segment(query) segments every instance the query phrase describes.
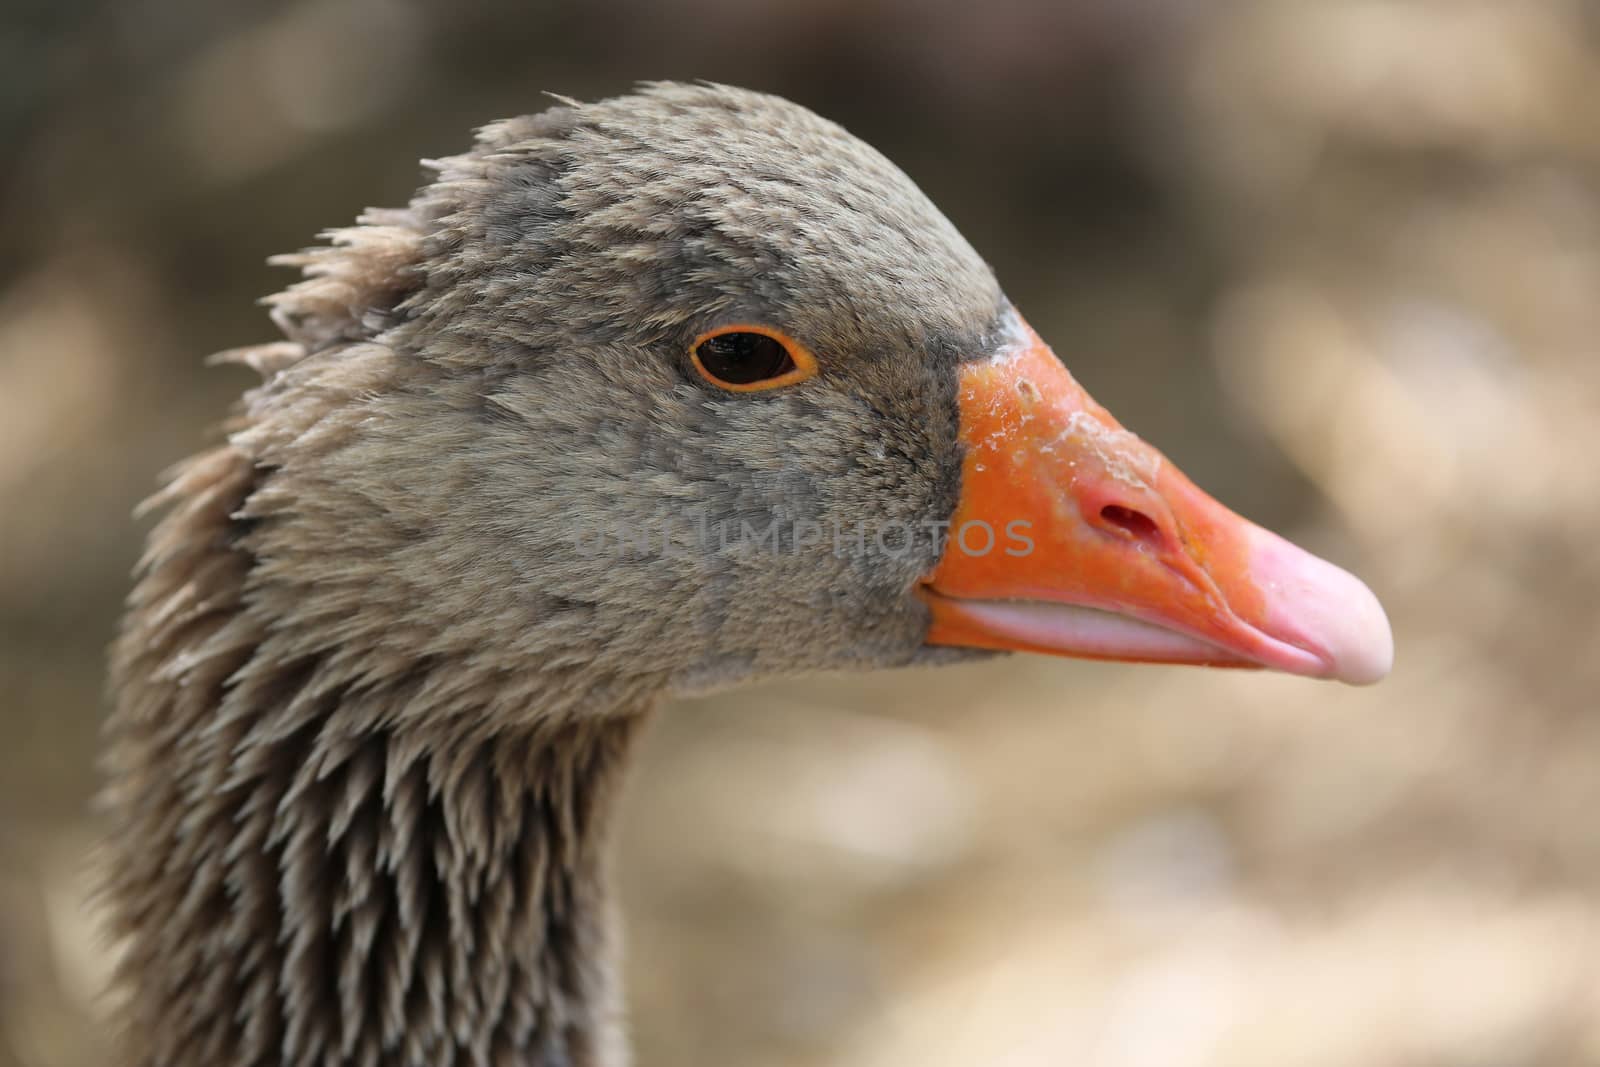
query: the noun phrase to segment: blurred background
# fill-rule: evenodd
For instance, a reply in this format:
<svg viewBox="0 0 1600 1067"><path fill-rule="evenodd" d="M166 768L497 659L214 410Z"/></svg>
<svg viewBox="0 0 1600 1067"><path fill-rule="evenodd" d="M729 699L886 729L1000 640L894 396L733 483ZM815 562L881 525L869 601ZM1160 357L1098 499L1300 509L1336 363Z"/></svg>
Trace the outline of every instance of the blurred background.
<svg viewBox="0 0 1600 1067"><path fill-rule="evenodd" d="M105 1060L97 997L108 953L93 929L90 797L104 654L143 530L128 516L162 468L199 447L250 374L200 365L209 352L274 336L255 300L290 281L263 261L372 205L402 205L419 179L416 159L460 150L478 123L544 107L543 89L587 98L624 92L635 79L701 77L779 92L840 121L900 162L991 261L1013 298L1095 396L1234 508L1358 572L1381 594L1398 631L1395 675L1371 691L1251 674L1014 658L934 673L825 678L674 707L654 727L628 801L621 857L639 1067L1063 1067L1472 1067L1600 1064L1600 103L1600 4L1578 0L1238 0L691 0L510 3L346 0L268 5L210 0L8 0L0 19L0 1067L85 1067Z"/></svg>

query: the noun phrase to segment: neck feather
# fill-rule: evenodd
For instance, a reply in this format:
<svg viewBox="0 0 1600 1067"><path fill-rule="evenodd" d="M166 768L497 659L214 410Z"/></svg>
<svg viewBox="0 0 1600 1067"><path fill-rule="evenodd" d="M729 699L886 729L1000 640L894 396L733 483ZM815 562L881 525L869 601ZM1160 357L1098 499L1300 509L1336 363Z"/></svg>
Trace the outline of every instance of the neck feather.
<svg viewBox="0 0 1600 1067"><path fill-rule="evenodd" d="M651 698L624 686L593 687L598 707L582 707L566 677L555 714L530 706L522 726L480 713L485 686L460 686L450 663L428 662L373 682L358 670L333 669L349 652L272 663L273 621L253 618L244 595L251 559L219 533L248 491L249 469L224 449L194 463L177 481L184 504L157 528L116 655L106 803L115 829L109 853L111 914L126 945L119 974L126 1060L141 1067L227 1064L520 1064L529 1067L614 1067L625 1062L610 910L604 890L605 828L628 751ZM418 700L448 693L426 717L414 713Z"/></svg>

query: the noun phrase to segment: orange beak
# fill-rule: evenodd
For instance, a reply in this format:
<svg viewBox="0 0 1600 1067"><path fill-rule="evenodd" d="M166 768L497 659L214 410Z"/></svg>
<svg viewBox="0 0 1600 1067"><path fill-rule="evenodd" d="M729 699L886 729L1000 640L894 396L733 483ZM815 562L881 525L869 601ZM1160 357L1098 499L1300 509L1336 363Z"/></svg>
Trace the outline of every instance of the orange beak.
<svg viewBox="0 0 1600 1067"><path fill-rule="evenodd" d="M1240 517L1198 489L1156 450L1127 431L1080 387L1039 337L1018 318L1015 339L993 358L962 365L959 401L964 457L961 494L941 559L919 590L932 612L930 644L1030 651L1101 659L1266 668L1360 684L1374 683L1388 673L1394 655L1389 622L1373 593L1355 577Z"/></svg>

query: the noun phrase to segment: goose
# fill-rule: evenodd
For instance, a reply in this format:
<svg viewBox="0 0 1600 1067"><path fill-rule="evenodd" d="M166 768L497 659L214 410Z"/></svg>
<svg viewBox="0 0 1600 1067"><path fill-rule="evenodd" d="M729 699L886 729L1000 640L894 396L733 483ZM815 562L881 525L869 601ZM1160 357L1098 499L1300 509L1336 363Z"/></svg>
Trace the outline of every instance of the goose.
<svg viewBox="0 0 1600 1067"><path fill-rule="evenodd" d="M168 473L112 658L106 765L108 912L121 948L115 980L119 1061L140 1067L350 1064L618 1067L629 1062L605 844L632 746L656 707L673 698L801 672L943 663L1017 650L1112 660L1263 668L1366 685L1388 672L1394 650L1383 608L1359 579L1226 510L1095 403L1005 297L989 267L901 170L838 126L777 97L712 84L651 83L599 103L560 98L545 112L485 126L466 153L430 163L434 176L403 209L371 210L312 250L278 259L304 276L268 302L282 340L216 356L259 372L216 444Z"/></svg>

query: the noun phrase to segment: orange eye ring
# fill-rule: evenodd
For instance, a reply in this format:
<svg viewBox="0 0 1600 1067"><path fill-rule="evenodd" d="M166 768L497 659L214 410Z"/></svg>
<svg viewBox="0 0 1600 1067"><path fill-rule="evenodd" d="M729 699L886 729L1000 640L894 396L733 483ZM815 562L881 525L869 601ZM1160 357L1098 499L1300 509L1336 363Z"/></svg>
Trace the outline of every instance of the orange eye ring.
<svg viewBox="0 0 1600 1067"><path fill-rule="evenodd" d="M718 327L697 336L690 346L690 356L698 373L706 380L722 389L735 392L754 392L789 386L813 377L819 371L817 359L805 346L781 331L762 325L736 323ZM727 343L707 345L720 339L728 339Z"/></svg>

